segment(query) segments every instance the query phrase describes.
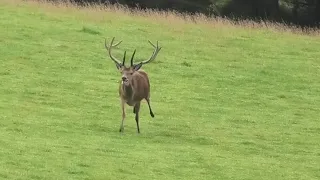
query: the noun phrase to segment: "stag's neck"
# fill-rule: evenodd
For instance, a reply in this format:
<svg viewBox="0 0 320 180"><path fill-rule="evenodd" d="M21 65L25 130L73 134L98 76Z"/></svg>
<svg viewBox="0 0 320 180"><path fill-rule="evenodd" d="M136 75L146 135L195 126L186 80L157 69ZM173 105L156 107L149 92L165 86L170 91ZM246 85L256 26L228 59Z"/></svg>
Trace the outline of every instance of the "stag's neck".
<svg viewBox="0 0 320 180"><path fill-rule="evenodd" d="M132 97L133 93L133 89L132 85L125 86L127 85L122 84L123 95L124 95L126 99L130 100Z"/></svg>

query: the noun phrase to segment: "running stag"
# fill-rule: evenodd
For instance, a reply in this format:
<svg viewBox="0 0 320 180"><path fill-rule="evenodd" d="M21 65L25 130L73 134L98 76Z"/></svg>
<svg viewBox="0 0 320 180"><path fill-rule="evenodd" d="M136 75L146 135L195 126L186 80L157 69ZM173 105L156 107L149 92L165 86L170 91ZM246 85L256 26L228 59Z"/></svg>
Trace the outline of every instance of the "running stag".
<svg viewBox="0 0 320 180"><path fill-rule="evenodd" d="M124 121L126 116L125 109L125 104L128 104L129 106L133 106L133 113L135 113L135 117L137 128L138 133L140 133L139 122L139 112L140 108L141 100L145 99L148 104L149 109L151 117L154 117L154 114L151 108L150 103L150 85L148 76L146 72L141 69L142 65L146 64L154 60L161 49L158 45L158 40L156 45L155 45L149 41L149 43L153 46L154 50L150 58L144 61L137 63L133 63L134 56L136 52L135 49L132 55L130 67L125 67L126 50L124 53L122 63L111 54L112 48L116 47L123 41L119 41L118 43L113 44L115 38L114 36L108 47L106 40L105 41L105 46L111 59L115 63L117 68L121 74L121 80L119 86L119 95L121 100L122 114L122 119L120 129L119 131L122 132L124 131Z"/></svg>

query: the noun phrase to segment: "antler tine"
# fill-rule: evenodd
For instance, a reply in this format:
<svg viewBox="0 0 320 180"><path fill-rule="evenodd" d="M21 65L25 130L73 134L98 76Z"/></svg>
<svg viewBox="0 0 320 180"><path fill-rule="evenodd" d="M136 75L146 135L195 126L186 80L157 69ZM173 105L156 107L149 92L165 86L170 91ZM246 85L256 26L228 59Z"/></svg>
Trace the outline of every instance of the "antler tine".
<svg viewBox="0 0 320 180"><path fill-rule="evenodd" d="M109 46L107 46L107 41L105 38L105 47L108 51L109 55L112 61L113 60L117 65L121 65L121 62L111 54L111 49L114 47L118 46L122 41L117 42L119 43L113 44L115 37L113 37L111 41Z"/></svg>
<svg viewBox="0 0 320 180"><path fill-rule="evenodd" d="M108 51L111 46L112 47L115 47L119 45L122 41L122 40L115 44L113 44L115 37L113 37L110 43L110 47L109 46L108 48L106 38L105 39L105 47Z"/></svg>
<svg viewBox="0 0 320 180"><path fill-rule="evenodd" d="M155 49L156 47L149 39L148 41ZM158 45L158 40L157 42L157 47Z"/></svg>
<svg viewBox="0 0 320 180"><path fill-rule="evenodd" d="M155 48L150 58L144 61L139 62L142 64L146 64L154 60L161 49L161 48L163 48L158 46L158 42L157 40L157 45L156 46L149 40L147 41Z"/></svg>
<svg viewBox="0 0 320 180"><path fill-rule="evenodd" d="M125 50L124 55L122 64L124 67L125 64L126 52Z"/></svg>
<svg viewBox="0 0 320 180"><path fill-rule="evenodd" d="M133 61L136 51L136 49L135 49L132 55L131 60L131 66L133 66Z"/></svg>

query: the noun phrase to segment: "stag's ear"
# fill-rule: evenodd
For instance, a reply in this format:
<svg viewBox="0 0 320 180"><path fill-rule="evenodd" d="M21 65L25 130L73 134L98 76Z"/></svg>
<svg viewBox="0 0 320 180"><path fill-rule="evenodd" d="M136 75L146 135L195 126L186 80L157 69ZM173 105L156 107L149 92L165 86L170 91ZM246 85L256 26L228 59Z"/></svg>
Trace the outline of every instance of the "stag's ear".
<svg viewBox="0 0 320 180"><path fill-rule="evenodd" d="M116 66L119 71L122 67L122 65L121 64L117 64L116 62Z"/></svg>
<svg viewBox="0 0 320 180"><path fill-rule="evenodd" d="M142 67L142 63L140 63L135 65L134 64L133 68L136 72L137 71Z"/></svg>

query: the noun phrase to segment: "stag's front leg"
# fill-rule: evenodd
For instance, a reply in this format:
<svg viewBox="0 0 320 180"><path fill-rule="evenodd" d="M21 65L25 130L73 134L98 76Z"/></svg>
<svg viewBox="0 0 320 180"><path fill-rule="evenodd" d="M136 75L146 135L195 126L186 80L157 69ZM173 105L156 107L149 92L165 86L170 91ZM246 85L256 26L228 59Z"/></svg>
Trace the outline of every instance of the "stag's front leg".
<svg viewBox="0 0 320 180"><path fill-rule="evenodd" d="M140 133L139 122L139 114L140 106L140 102L136 103L136 105L134 106L135 114L135 118L137 126L137 130L139 134Z"/></svg>
<svg viewBox="0 0 320 180"><path fill-rule="evenodd" d="M126 116L125 111L125 103L123 99L121 99L121 103L122 113L122 120L119 132L123 132L124 130L124 121Z"/></svg>

